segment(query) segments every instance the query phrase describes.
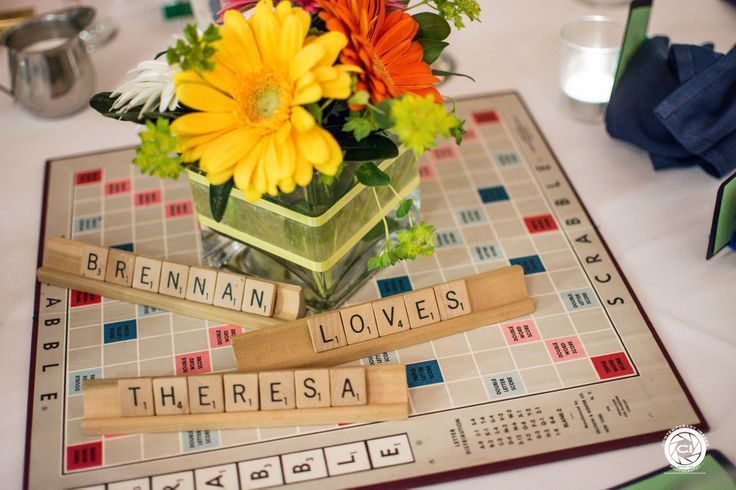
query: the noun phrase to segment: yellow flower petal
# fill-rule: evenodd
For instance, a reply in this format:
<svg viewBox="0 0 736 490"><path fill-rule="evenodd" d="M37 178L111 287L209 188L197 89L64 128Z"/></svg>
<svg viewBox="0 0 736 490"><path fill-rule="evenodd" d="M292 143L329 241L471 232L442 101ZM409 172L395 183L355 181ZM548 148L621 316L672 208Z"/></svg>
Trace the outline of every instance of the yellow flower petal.
<svg viewBox="0 0 736 490"><path fill-rule="evenodd" d="M314 164L326 164L330 156L330 150L320 132L321 128L315 127L311 130L303 133L295 133L297 144L302 155L310 162Z"/></svg>
<svg viewBox="0 0 736 490"><path fill-rule="evenodd" d="M338 72L339 74L335 80L325 82L321 84L322 92L323 92L322 96L326 98L339 99L345 99L350 97L351 93L351 79L349 74L345 72Z"/></svg>
<svg viewBox="0 0 736 490"><path fill-rule="evenodd" d="M222 38L213 45L217 50L215 59L222 59L230 69L237 73L249 73L260 69L262 65L261 55L252 29L241 12L230 10L224 13L224 24L220 31Z"/></svg>
<svg viewBox="0 0 736 490"><path fill-rule="evenodd" d="M253 147L249 153L238 162L233 175L235 186L245 193L247 189L251 188L253 184L251 184L254 171L256 167L262 158L265 140L262 139Z"/></svg>
<svg viewBox="0 0 736 490"><path fill-rule="evenodd" d="M190 70L185 71L181 71L175 74L173 78L174 84L176 85L184 83L200 83L205 84L207 83L197 72Z"/></svg>
<svg viewBox="0 0 736 490"><path fill-rule="evenodd" d="M192 112L179 117L171 124L171 131L178 136L197 135L223 130L235 126L237 122L235 115L233 113L221 112Z"/></svg>
<svg viewBox="0 0 736 490"><path fill-rule="evenodd" d="M340 72L335 68L331 66L321 66L313 69L311 73L314 75L316 81L320 83L336 80Z"/></svg>
<svg viewBox="0 0 736 490"><path fill-rule="evenodd" d="M215 185L219 185L223 184L229 180L233 175L233 168L231 167L219 173L207 173L207 178L210 184Z"/></svg>
<svg viewBox="0 0 736 490"><path fill-rule="evenodd" d="M201 111L212 112L226 112L238 110L234 100L216 89L200 84L188 84L183 84L177 85L176 90L177 95L180 101L191 108Z"/></svg>
<svg viewBox="0 0 736 490"><path fill-rule="evenodd" d="M249 22L253 30L254 35L261 53L263 63L267 66L274 67L278 66L280 61L278 50L281 29L274 14L272 4L268 1L261 0L257 5L254 13Z"/></svg>
<svg viewBox="0 0 736 490"><path fill-rule="evenodd" d="M303 25L296 16L289 15L285 18L281 27L281 32L279 46L280 58L283 62L293 59L297 52L301 49L307 32L303 30ZM290 8L290 2L283 2L278 6L285 5Z"/></svg>
<svg viewBox="0 0 736 490"><path fill-rule="evenodd" d="M200 166L209 173L219 173L237 164L255 145L258 141L259 137L256 133L242 129L239 129L229 132L218 138L216 144L210 145L208 149L204 152L200 161Z"/></svg>
<svg viewBox="0 0 736 490"><path fill-rule="evenodd" d="M319 84L315 82L315 83L310 84L300 90L296 91L295 95L292 101L292 105L303 105L318 101L322 98L322 90Z"/></svg>
<svg viewBox="0 0 736 490"><path fill-rule="evenodd" d="M343 159L343 154L341 149L332 135L322 128L316 128L329 151L329 156L326 162L322 163L315 162L315 168L322 173L331 176L335 175Z"/></svg>
<svg viewBox="0 0 736 490"><path fill-rule="evenodd" d="M282 27L285 20L291 13L292 11L292 6L290 1L283 0L285 1L280 1L275 10L275 14L279 23Z"/></svg>
<svg viewBox="0 0 736 490"><path fill-rule="evenodd" d="M214 69L202 72L201 75L208 83L224 93L231 94L236 90L237 84L237 80L233 72L222 63L216 63Z"/></svg>
<svg viewBox="0 0 736 490"><path fill-rule="evenodd" d="M302 48L291 60L289 66L289 79L295 81L314 67L325 55L325 48L317 43L312 43Z"/></svg>
<svg viewBox="0 0 736 490"><path fill-rule="evenodd" d="M347 39L345 35L339 32L328 32L320 36L315 40L315 44L322 46L324 50L324 54L319 61L319 64L325 66L333 65L342 50L347 44Z"/></svg>
<svg viewBox="0 0 736 490"><path fill-rule="evenodd" d="M300 132L304 132L308 131L315 126L315 122L314 118L307 110L300 106L296 106L292 108L291 117L291 121L295 129Z"/></svg>
<svg viewBox="0 0 736 490"><path fill-rule="evenodd" d="M294 191L296 186L296 182L293 179L289 178L283 180L279 183L279 187L282 193L290 193Z"/></svg>
<svg viewBox="0 0 736 490"><path fill-rule="evenodd" d="M277 153L277 157L279 164L279 182L283 182L285 179L289 180L294 172L296 161L296 148L293 139L289 137L280 144L276 146Z"/></svg>
<svg viewBox="0 0 736 490"><path fill-rule="evenodd" d="M296 162L296 166L294 175L294 179L297 184L301 186L306 186L312 180L313 174L313 168L312 164L302 157L298 155Z"/></svg>

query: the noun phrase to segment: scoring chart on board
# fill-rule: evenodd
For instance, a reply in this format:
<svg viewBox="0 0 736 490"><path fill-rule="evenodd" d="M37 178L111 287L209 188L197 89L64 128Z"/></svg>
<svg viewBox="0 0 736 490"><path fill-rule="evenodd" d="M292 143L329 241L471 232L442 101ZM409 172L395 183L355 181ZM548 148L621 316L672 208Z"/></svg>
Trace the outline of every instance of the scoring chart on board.
<svg viewBox="0 0 736 490"><path fill-rule="evenodd" d="M705 424L673 371L591 221L526 110L515 93L461 100L458 109L467 120L468 133L462 147L445 141L420 161L422 217L437 228L436 256L400 264L381 272L349 300L355 304L514 264L521 265L536 309L533 315L365 358L361 364L404 363L408 374L411 418L407 421L352 425L89 436L81 434L82 384L85 379L194 374L235 369L230 339L245 329L47 285L39 286L29 442L28 481L31 488L81 487L108 488L262 488L281 484L322 485L327 477L338 486L387 482L492 464L490 471L513 459L576 447L604 444L665 430L677 424ZM200 260L199 230L186 180L168 181L141 175L131 163L132 149L50 161L47 178L44 237L59 236L193 264Z"/></svg>

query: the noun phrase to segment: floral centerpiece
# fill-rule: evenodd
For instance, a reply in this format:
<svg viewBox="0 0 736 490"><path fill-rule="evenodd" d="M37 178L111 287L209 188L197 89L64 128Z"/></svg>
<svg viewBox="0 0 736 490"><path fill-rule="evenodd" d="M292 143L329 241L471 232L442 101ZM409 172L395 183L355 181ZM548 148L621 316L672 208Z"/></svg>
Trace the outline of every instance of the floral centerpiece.
<svg viewBox="0 0 736 490"><path fill-rule="evenodd" d="M316 309L334 307L375 271L403 260L434 254L434 227L418 219L418 157L434 145L438 137L463 139L463 123L446 104L435 85L451 73L430 68L448 44L451 23L462 28L464 19L478 20L480 8L475 0L421 0L413 5L401 0L302 0L275 2L271 0L225 0L220 22L201 32L189 25L173 47L132 70L135 77L112 92L95 94L90 105L108 117L144 124L134 162L144 173L176 179L183 170L187 171L199 220L210 230L205 233L205 259L210 265L234 268L275 279L298 282L305 286L309 305ZM411 12L422 5L424 12Z"/></svg>

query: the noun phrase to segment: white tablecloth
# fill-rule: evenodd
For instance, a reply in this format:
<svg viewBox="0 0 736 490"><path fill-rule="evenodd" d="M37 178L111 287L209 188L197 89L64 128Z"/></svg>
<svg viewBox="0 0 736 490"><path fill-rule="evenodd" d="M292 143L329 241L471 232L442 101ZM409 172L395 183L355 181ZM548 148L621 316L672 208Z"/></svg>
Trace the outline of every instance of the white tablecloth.
<svg viewBox="0 0 736 490"><path fill-rule="evenodd" d="M712 428L707 435L711 445L736 461L736 268L736 253L727 250L707 263L704 256L718 181L696 168L654 173L645 153L609 138L600 124L577 123L565 114L558 86L559 28L567 21L581 15L602 12L624 23L626 7L596 8L575 0L481 0L484 21L452 36L451 54L458 60L458 71L472 74L478 83L456 78L443 90L451 96L511 89L519 90L599 227ZM137 139L130 125L104 119L89 109L62 120L37 120L0 94L0 214L2 218L0 269L0 364L1 374L0 423L3 453L0 462L3 488L20 488L22 480L36 260L42 199L44 161L48 158L134 144ZM659 443L651 444L446 484L447 488L605 487L667 465ZM126 78L125 71L144 58L154 56L180 30L184 22L163 22L157 8L164 2L111 0L92 2L103 14L115 18L121 27L117 39L94 55L99 89L112 89ZM657 0L650 33L666 33L676 42L715 42L716 48L726 52L736 41L736 9L721 0ZM38 11L68 5L70 1L50 0L35 3ZM6 50L0 51L0 83L7 84ZM3 0L2 8L30 4L27 0Z"/></svg>

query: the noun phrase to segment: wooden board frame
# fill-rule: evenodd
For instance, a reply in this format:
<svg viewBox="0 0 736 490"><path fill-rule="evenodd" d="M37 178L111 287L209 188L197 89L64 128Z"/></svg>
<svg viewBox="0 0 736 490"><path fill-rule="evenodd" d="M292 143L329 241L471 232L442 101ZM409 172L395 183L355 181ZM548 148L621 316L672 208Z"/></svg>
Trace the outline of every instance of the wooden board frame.
<svg viewBox="0 0 736 490"><path fill-rule="evenodd" d="M238 368L246 372L273 369L303 367L328 367L366 357L375 353L397 349L481 327L501 321L525 315L534 312L534 303L528 296L522 266L515 265L467 277L465 281L473 313L421 327L317 353L314 350L306 319L300 319L271 328L234 337L232 343Z"/></svg>
<svg viewBox="0 0 736 490"><path fill-rule="evenodd" d="M189 430L233 429L325 424L374 422L407 419L409 411L408 404L408 392L405 365L365 366L367 399L367 405L317 408L299 408L293 409L191 414L182 415L122 416L121 403L117 379L86 380L84 384L84 418L81 424L83 432L88 435L155 432L175 432Z"/></svg>

